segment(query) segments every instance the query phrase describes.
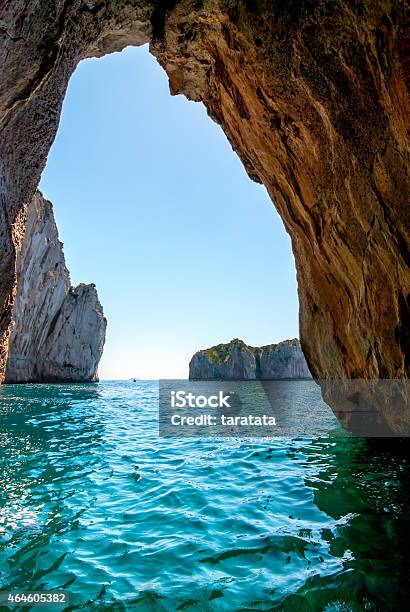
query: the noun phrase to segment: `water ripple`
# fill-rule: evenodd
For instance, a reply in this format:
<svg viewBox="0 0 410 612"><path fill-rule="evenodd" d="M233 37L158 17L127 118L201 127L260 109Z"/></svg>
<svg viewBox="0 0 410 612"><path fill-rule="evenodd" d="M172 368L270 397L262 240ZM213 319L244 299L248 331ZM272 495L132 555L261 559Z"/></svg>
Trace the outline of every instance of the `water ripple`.
<svg viewBox="0 0 410 612"><path fill-rule="evenodd" d="M405 580L409 568L404 539L409 527L406 458L387 449L371 448L367 441L344 438L332 440L236 440L158 439L157 434L158 384L144 381L136 383L103 383L96 385L29 385L0 387L0 551L1 589L18 588L28 590L69 588L73 602L65 610L232 610L319 610L323 611L396 610L406 601Z"/></svg>

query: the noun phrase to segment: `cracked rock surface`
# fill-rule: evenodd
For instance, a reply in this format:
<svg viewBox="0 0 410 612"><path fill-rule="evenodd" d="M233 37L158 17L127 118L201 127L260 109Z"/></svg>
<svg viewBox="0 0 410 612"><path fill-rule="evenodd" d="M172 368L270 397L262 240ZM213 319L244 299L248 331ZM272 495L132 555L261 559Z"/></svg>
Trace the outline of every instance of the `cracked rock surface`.
<svg viewBox="0 0 410 612"><path fill-rule="evenodd" d="M192 358L189 365L189 378L193 380L267 380L312 378L301 349L300 342L296 339L283 341L277 344L273 344L260 347L252 347L246 344L241 340L235 339L227 344L220 344L211 348L198 351Z"/></svg>
<svg viewBox="0 0 410 612"><path fill-rule="evenodd" d="M54 218L52 205L37 191L28 208L25 235L17 263L17 289L13 310L13 321L6 367L6 382L85 382L98 380L97 371L105 340L106 320L94 285L81 284L75 288L71 286L70 279Z"/></svg>

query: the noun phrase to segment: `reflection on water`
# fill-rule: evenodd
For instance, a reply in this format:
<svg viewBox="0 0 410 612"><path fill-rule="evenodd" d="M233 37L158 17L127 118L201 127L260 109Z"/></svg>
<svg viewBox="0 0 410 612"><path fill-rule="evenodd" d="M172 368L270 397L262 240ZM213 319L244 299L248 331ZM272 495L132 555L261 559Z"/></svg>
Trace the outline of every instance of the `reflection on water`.
<svg viewBox="0 0 410 612"><path fill-rule="evenodd" d="M324 446L322 441L312 442L306 452L308 463L317 448L325 461L319 472L305 479L305 483L314 493L315 505L336 521L345 520L335 531L323 530L322 537L329 542L329 552L336 557L344 558L343 571L331 577L314 576L304 586L302 593L305 599L300 599L300 593L286 599L290 609L298 609L297 601L310 601L314 610L350 609L355 610L406 610L408 598L406 591L409 580L409 558L406 535L410 526L409 514L408 439L393 440L349 439L344 438ZM326 607L333 601L349 602L349 608Z"/></svg>
<svg viewBox="0 0 410 612"><path fill-rule="evenodd" d="M399 440L375 442L354 438L317 439L227 440L157 439L158 384L142 381L135 383L103 383L96 385L0 386L0 589L17 588L29 590L67 588L73 596L69 609L130 610L266 610L305 611L405 610L409 568L405 537L409 531L409 492L407 446Z"/></svg>

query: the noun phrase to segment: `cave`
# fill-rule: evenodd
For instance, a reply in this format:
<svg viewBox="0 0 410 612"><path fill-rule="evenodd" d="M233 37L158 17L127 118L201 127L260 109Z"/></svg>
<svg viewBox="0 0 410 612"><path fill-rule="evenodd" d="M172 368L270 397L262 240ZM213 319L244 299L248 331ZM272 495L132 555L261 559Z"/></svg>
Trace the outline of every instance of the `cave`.
<svg viewBox="0 0 410 612"><path fill-rule="evenodd" d="M405 25L405 2L341 1L324 0L283 3L278 0L188 0L161 2L113 0L83 0L27 3L19 0L1 6L0 167L0 381L4 376L11 317L16 285L16 257L24 234L25 212L36 190L51 145L55 137L67 84L78 63L84 58L99 57L131 45L150 44L150 49L168 75L171 94L183 94L192 100L204 102L209 116L221 126L252 180L263 182L291 238L298 279L301 343L312 374L321 383L325 398L337 413L341 397L332 397L329 381L407 381L409 372L409 318L410 271L406 119L408 115L408 40ZM393 390L399 399L394 407L388 395L372 394L384 420L397 433L397 414L401 411L399 421L409 425L407 384Z"/></svg>

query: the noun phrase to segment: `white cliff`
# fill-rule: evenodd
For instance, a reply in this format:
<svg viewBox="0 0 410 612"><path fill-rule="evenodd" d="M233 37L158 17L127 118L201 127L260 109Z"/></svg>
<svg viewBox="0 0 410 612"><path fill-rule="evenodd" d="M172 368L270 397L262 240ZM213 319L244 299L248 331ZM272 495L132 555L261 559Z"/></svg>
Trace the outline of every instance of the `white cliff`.
<svg viewBox="0 0 410 612"><path fill-rule="evenodd" d="M260 347L252 347L245 344L242 340L234 339L230 343L222 344L206 349L198 351L192 358L189 365L189 379L206 380L224 379L233 380L256 380L293 379L312 378L309 370L298 339L286 340L277 344L273 344Z"/></svg>
<svg viewBox="0 0 410 612"><path fill-rule="evenodd" d="M52 205L38 191L28 207L25 236L17 262L18 285L13 310L13 329L10 337L6 371L6 382L82 382L98 380L97 367L102 354L105 338L106 320L94 285L80 284L77 288L72 287L54 217Z"/></svg>

